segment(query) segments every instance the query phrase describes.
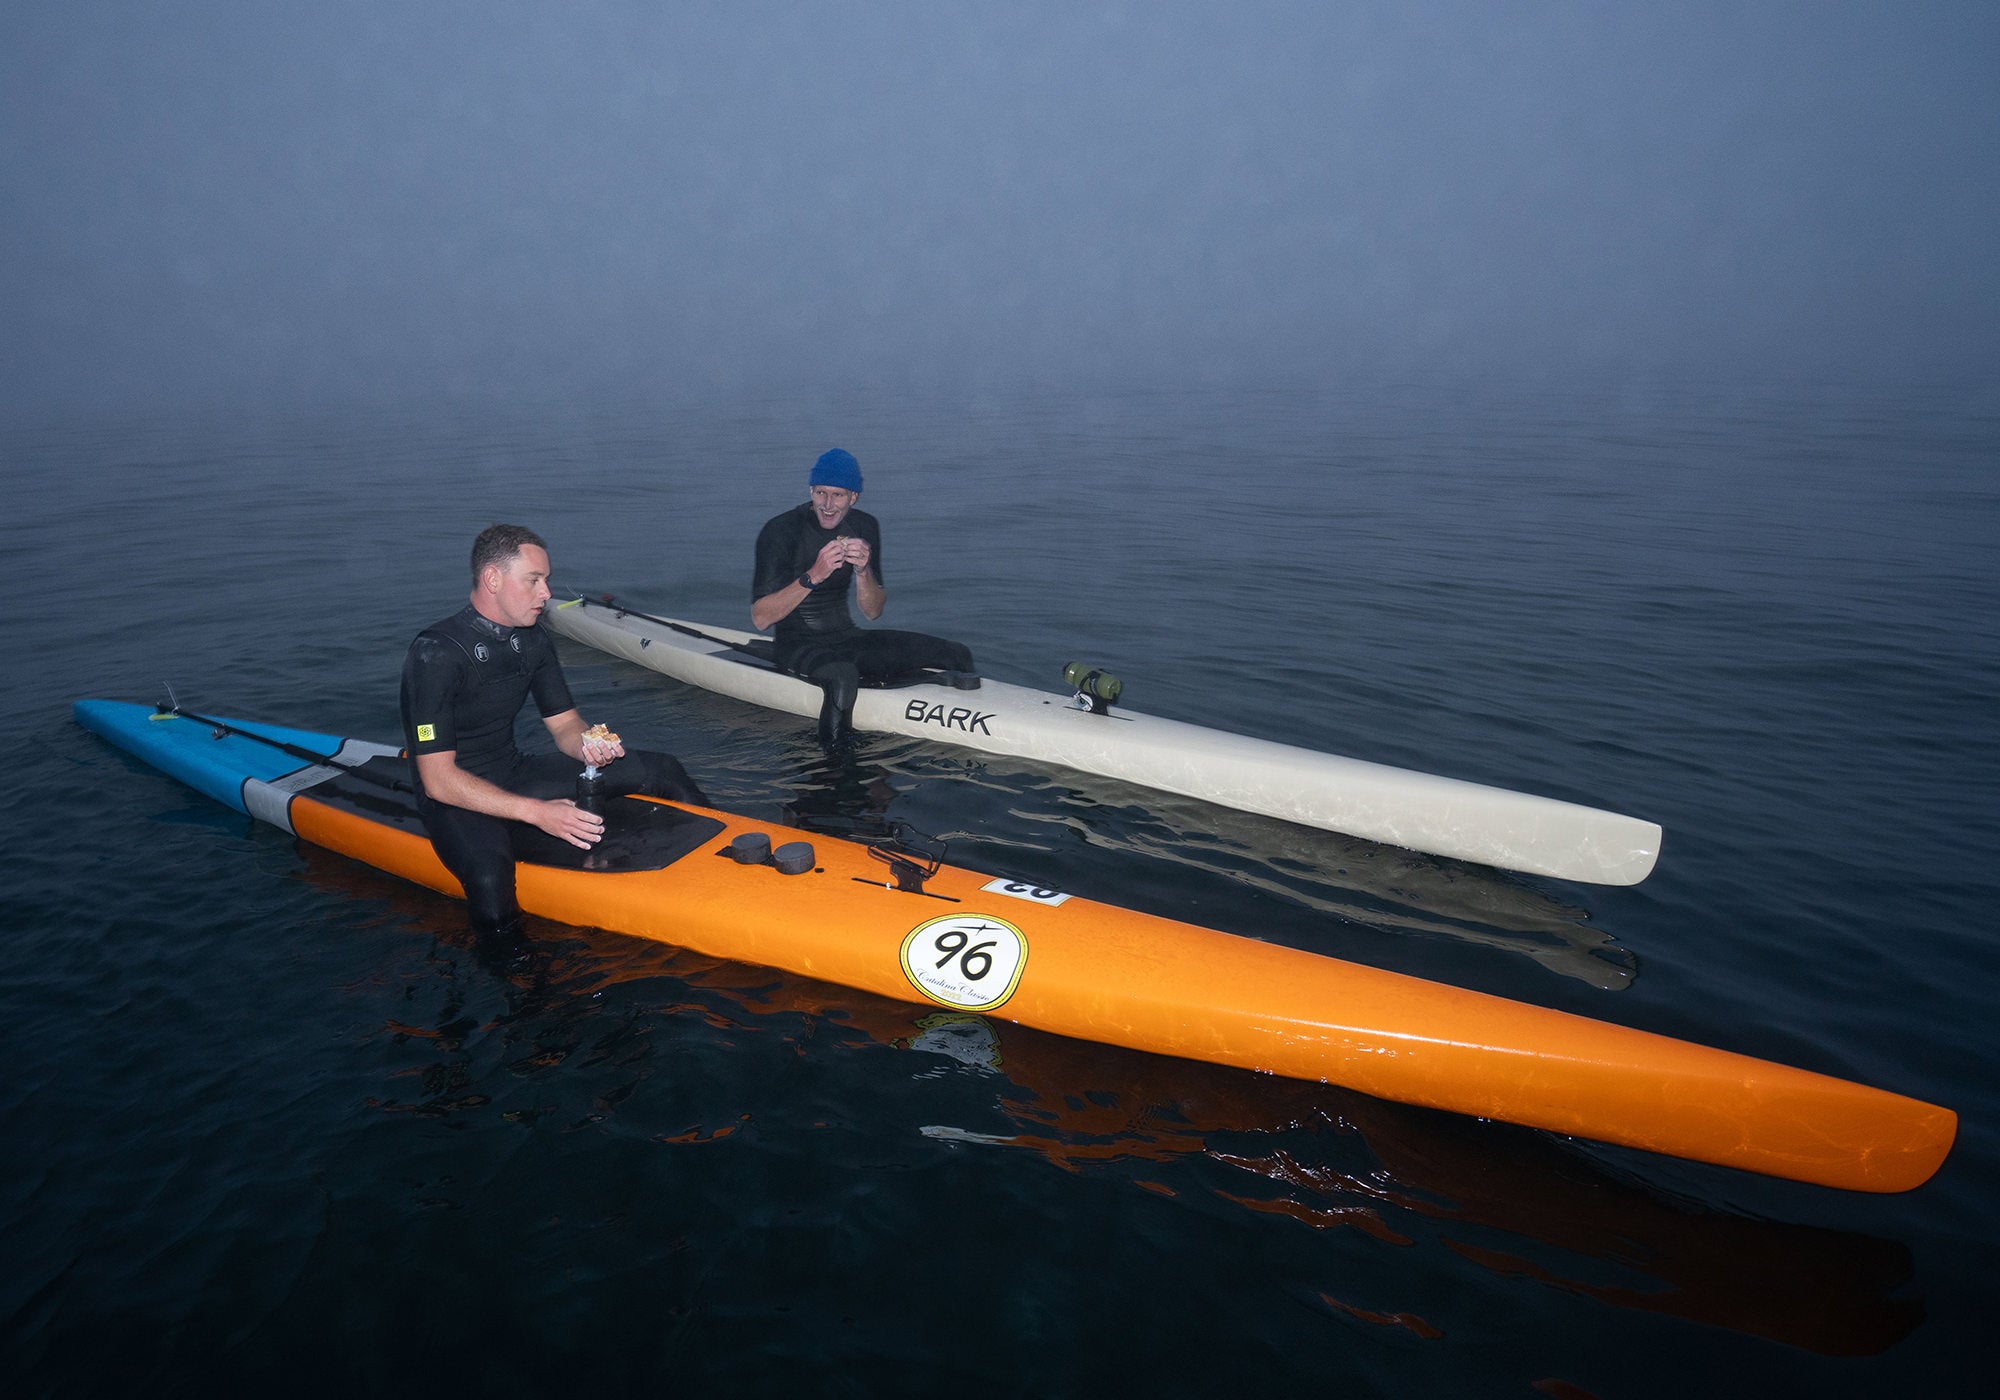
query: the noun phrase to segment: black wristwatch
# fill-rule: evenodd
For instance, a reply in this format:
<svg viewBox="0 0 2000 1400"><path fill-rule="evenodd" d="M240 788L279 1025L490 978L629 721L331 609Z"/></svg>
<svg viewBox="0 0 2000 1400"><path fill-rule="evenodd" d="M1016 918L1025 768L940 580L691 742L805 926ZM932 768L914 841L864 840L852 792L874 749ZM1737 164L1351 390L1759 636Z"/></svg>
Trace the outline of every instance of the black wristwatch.
<svg viewBox="0 0 2000 1400"><path fill-rule="evenodd" d="M815 590L818 585L814 583L810 576L809 570L800 575L797 580L798 584L803 587L809 592Z"/></svg>

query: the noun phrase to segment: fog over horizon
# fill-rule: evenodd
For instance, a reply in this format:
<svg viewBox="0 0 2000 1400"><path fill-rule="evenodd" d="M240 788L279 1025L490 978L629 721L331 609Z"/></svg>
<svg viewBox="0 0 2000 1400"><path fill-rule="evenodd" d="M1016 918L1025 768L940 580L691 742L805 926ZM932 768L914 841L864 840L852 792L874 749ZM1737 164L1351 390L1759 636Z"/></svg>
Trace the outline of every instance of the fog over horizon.
<svg viewBox="0 0 2000 1400"><path fill-rule="evenodd" d="M187 7L25 0L0 16L0 415L72 409L537 395L678 398L710 391L920 384L1317 383L1355 375L1764 376L1987 384L2000 377L2000 7L1989 4L1773 4L1195 3L656 3L421 0L395 5L223 0Z"/></svg>

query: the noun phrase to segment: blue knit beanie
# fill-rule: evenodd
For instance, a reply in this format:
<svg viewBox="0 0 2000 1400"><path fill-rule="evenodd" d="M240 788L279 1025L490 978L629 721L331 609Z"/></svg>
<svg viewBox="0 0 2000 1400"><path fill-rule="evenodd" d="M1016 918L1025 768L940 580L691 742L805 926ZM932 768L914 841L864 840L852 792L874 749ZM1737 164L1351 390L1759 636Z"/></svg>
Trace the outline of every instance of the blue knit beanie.
<svg viewBox="0 0 2000 1400"><path fill-rule="evenodd" d="M810 475L809 486L828 486L857 493L862 491L862 478L856 458L845 450L836 448L823 453L818 459Z"/></svg>

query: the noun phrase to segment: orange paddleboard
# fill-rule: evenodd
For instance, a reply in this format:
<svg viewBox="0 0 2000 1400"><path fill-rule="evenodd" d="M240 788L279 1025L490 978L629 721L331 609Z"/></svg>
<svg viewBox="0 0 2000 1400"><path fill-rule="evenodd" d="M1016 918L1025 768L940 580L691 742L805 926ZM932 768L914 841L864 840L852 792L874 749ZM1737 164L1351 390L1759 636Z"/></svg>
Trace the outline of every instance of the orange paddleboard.
<svg viewBox="0 0 2000 1400"><path fill-rule="evenodd" d="M1836 1078L1104 904L943 864L906 890L868 847L717 812L637 798L611 802L605 843L589 856L556 842L518 869L521 906L541 916L660 940L713 956L764 965L894 998L994 1016L1058 1034L1353 1088L1373 1095L1823 1185L1874 1192L1908 1191L1934 1174L1955 1140L1956 1117L1950 1110ZM153 720L144 707L85 700L75 707L79 722L216 797L313 842L450 895L461 891L436 858L406 795L386 785L408 777L394 749L237 721ZM301 763L298 754L341 755L334 763Z"/></svg>

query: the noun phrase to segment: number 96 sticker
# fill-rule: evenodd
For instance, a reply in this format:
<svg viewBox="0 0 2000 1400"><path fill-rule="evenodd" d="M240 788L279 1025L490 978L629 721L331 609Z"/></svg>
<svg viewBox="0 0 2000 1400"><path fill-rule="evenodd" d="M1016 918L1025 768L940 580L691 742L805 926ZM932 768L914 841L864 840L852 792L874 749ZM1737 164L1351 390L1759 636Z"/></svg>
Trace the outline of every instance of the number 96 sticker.
<svg viewBox="0 0 2000 1400"><path fill-rule="evenodd" d="M1016 990L1027 959L1027 943L1020 930L1005 921L982 915L950 915L928 921L914 928L901 945L901 963L907 979L924 995L942 1004L972 1011L990 1010L1006 1002Z"/></svg>

